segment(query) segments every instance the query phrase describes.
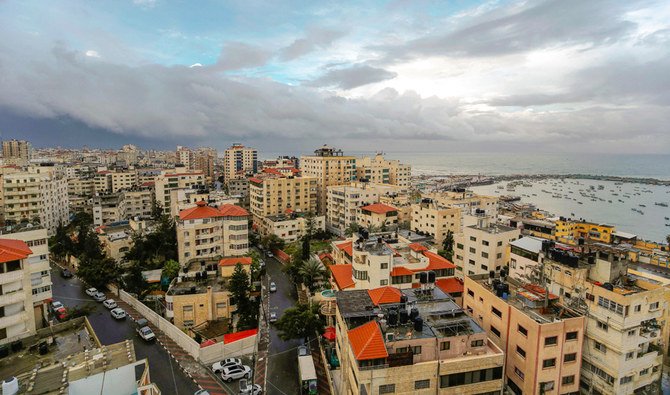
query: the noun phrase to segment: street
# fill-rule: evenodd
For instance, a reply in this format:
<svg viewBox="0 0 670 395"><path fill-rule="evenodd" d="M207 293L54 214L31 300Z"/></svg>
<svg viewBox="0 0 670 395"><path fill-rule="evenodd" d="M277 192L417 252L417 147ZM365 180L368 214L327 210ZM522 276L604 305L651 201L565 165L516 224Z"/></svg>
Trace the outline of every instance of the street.
<svg viewBox="0 0 670 395"><path fill-rule="evenodd" d="M285 342L279 338L277 329L271 324L270 329L270 344L268 356L268 368L266 394L299 394L299 375L297 359L297 348L302 342L296 339ZM266 274L265 285L274 280L277 286L277 292L271 293L269 306L270 312L276 312L279 319L287 308L293 307L297 302L297 297L295 288L288 277L282 270L283 265L275 258L264 257L266 264Z"/></svg>
<svg viewBox="0 0 670 395"><path fill-rule="evenodd" d="M137 336L133 325L133 321L128 318L124 320L116 320L111 317L108 309L85 294L85 285L77 278L65 279L60 276L60 268L52 265L53 299L60 301L67 307L81 307L88 304L95 307L94 311L87 316L102 344L106 345L115 343L128 339L133 339L136 356L138 360L148 358L150 369L150 375L153 382L157 384L164 394L192 394L199 389L194 382L187 375L183 373L161 345L157 343L146 343Z"/></svg>

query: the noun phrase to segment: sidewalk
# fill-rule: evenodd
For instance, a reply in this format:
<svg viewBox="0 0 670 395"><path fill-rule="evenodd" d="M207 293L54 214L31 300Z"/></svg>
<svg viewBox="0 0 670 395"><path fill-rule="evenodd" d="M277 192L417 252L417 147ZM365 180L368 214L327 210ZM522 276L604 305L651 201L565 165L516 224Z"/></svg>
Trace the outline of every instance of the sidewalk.
<svg viewBox="0 0 670 395"><path fill-rule="evenodd" d="M202 389L207 390L210 395L226 395L224 388L208 369L203 366L168 337L161 331L156 328L153 324L149 323L149 326L155 334L157 338L157 342L166 349L168 353L177 363L182 371L188 376ZM115 299L119 307L123 308L132 320L135 321L143 317L127 303ZM116 294L108 293L108 297L115 298Z"/></svg>

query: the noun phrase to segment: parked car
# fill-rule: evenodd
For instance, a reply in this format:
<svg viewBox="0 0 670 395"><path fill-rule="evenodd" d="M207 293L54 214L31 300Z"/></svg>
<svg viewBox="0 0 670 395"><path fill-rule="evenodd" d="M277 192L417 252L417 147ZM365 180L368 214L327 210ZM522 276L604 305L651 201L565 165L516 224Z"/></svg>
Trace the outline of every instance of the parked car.
<svg viewBox="0 0 670 395"><path fill-rule="evenodd" d="M89 288L85 291L86 293L86 294L92 297L99 292L98 291L96 288Z"/></svg>
<svg viewBox="0 0 670 395"><path fill-rule="evenodd" d="M151 341L155 339L155 335L148 325L148 321L143 318L136 321L136 330L138 334L143 340L147 341Z"/></svg>
<svg viewBox="0 0 670 395"><path fill-rule="evenodd" d="M252 375L252 371L250 367L246 365L241 366L233 366L225 368L221 374L222 379L227 382L231 382L241 378L245 378L249 379Z"/></svg>
<svg viewBox="0 0 670 395"><path fill-rule="evenodd" d="M256 384L252 384L245 379L241 379L239 383L239 394L242 395L258 395L262 394L262 388L260 385Z"/></svg>
<svg viewBox="0 0 670 395"><path fill-rule="evenodd" d="M61 270L61 276L64 278L71 278L73 277L73 273L69 270L65 268Z"/></svg>
<svg viewBox="0 0 670 395"><path fill-rule="evenodd" d="M59 301L53 301L50 306L52 310L54 312L60 308L64 307L64 305Z"/></svg>
<svg viewBox="0 0 670 395"><path fill-rule="evenodd" d="M110 309L110 310L115 308L118 307L116 302L112 299L108 299L104 301L103 304L106 308Z"/></svg>
<svg viewBox="0 0 670 395"><path fill-rule="evenodd" d="M268 257L273 258L274 256L272 252L270 251L268 251L267 254Z"/></svg>
<svg viewBox="0 0 670 395"><path fill-rule="evenodd" d="M118 320L123 319L125 319L127 315L125 311L121 308L118 307L111 310L110 313L112 316L114 318Z"/></svg>
<svg viewBox="0 0 670 395"><path fill-rule="evenodd" d="M201 390L199 390L194 393L194 395L210 395L210 394L207 390L203 389Z"/></svg>
<svg viewBox="0 0 670 395"><path fill-rule="evenodd" d="M303 345L302 345L298 347L298 356L304 356L309 355L309 350L307 346Z"/></svg>
<svg viewBox="0 0 670 395"><path fill-rule="evenodd" d="M106 296L105 294L101 292L97 292L94 296L93 294L93 299L98 302L102 302L106 300Z"/></svg>
<svg viewBox="0 0 670 395"><path fill-rule="evenodd" d="M54 313L55 317L60 321L63 321L67 319L68 318L68 314L66 309L65 307L61 305L61 307L55 310Z"/></svg>
<svg viewBox="0 0 670 395"><path fill-rule="evenodd" d="M269 291L271 292L275 292L277 291L277 287L275 282L271 282L269 287Z"/></svg>
<svg viewBox="0 0 670 395"><path fill-rule="evenodd" d="M278 320L277 313L275 312L270 312L269 321L270 322L276 322Z"/></svg>
<svg viewBox="0 0 670 395"><path fill-rule="evenodd" d="M211 368L212 368L213 372L217 373L221 373L226 368L232 366L242 366L242 362L240 359L236 358L228 358L221 361L214 363Z"/></svg>

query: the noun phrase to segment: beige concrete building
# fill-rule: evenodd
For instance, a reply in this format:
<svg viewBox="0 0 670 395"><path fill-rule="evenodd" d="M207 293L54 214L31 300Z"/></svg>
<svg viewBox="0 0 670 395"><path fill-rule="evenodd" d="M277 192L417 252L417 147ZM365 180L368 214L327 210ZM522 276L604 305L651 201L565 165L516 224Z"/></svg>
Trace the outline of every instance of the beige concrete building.
<svg viewBox="0 0 670 395"><path fill-rule="evenodd" d="M317 209L317 180L313 177L289 177L274 175L267 175L262 178L256 177L249 178L250 210L254 217L254 223L260 224L262 219L267 216L280 214L284 213L288 210L299 213L315 213Z"/></svg>
<svg viewBox="0 0 670 395"><path fill-rule="evenodd" d="M397 186L372 183L353 182L345 185L331 186L327 187L327 198L326 225L329 231L343 236L345 231L352 223L358 223L358 216L360 213L360 207L378 203L382 197L391 197L396 196L401 192L402 188Z"/></svg>
<svg viewBox="0 0 670 395"><path fill-rule="evenodd" d="M194 158L193 152L189 148L181 146L177 146L176 153L176 163L183 165L185 169L189 170L193 170L194 166L193 160Z"/></svg>
<svg viewBox="0 0 670 395"><path fill-rule="evenodd" d="M400 290L392 287L337 293L336 310L336 351L341 364L341 380L336 392L340 394L498 394L502 390L503 380L504 355L501 349L488 339L485 331L463 312L450 297L436 288Z"/></svg>
<svg viewBox="0 0 670 395"><path fill-rule="evenodd" d="M28 141L20 140L6 140L2 142L3 162L6 165L14 164L19 165L27 165L32 157L32 149L31 145Z"/></svg>
<svg viewBox="0 0 670 395"><path fill-rule="evenodd" d="M366 179L370 182L382 184L391 184L406 188L411 187L411 165L402 164L397 160L388 160L384 159L383 154L378 154L373 157L356 158L356 175L358 180Z"/></svg>
<svg viewBox="0 0 670 395"><path fill-rule="evenodd" d="M225 205L218 208L209 206L203 201L199 201L196 207L181 211L176 221L179 256L179 261L182 266L186 266L189 262L226 257L244 255L248 253L248 221L249 213L241 207L232 205Z"/></svg>
<svg viewBox="0 0 670 395"><path fill-rule="evenodd" d="M325 230L325 216L315 216L309 217L303 213L289 213L285 214L272 215L264 217L259 221L258 231L260 235L264 236L273 234L279 237L288 243L294 242L300 240L307 232L311 220L313 232Z"/></svg>
<svg viewBox="0 0 670 395"><path fill-rule="evenodd" d="M204 201L213 206L220 206L226 204L234 204L238 205L240 203L239 198L229 196L226 192L207 189L175 189L170 192L171 196L171 216L177 216L182 211L189 208L195 207L198 201Z"/></svg>
<svg viewBox="0 0 670 395"><path fill-rule="evenodd" d="M4 187L4 179L7 174L16 173L22 170L16 166L2 166L0 169L0 220L4 221L5 210Z"/></svg>
<svg viewBox="0 0 670 395"><path fill-rule="evenodd" d="M374 203L376 204L367 205L359 208L357 216L357 223L361 226L367 229L375 229L379 231L388 231L397 229L398 225L398 208L381 203Z"/></svg>
<svg viewBox="0 0 670 395"><path fill-rule="evenodd" d="M3 193L5 213L5 220L14 223L33 222L36 218L47 231L50 236L54 234L59 223L69 224L69 207L67 189L67 181L64 175L59 169L52 166L34 166L28 168L24 171L5 175L3 185Z"/></svg>
<svg viewBox="0 0 670 395"><path fill-rule="evenodd" d="M410 229L415 232L419 232L433 237L435 244L441 247L448 232L451 231L454 235L462 231L461 219L462 215L461 208L441 205L429 198L423 198L420 203L411 204L411 220Z"/></svg>
<svg viewBox="0 0 670 395"><path fill-rule="evenodd" d="M227 183L232 180L244 178L248 175L254 174L258 172L258 153L256 149L244 146L241 144L234 144L224 152L224 167L223 171L224 181Z"/></svg>
<svg viewBox="0 0 670 395"><path fill-rule="evenodd" d="M492 278L488 274L482 275L466 276L464 282L463 307L488 334L490 339L504 351L506 356L505 373L507 386L514 394L566 394L579 392L580 372L586 320L583 314L559 303L557 295L547 293L543 287L527 283L518 283L508 279Z"/></svg>
<svg viewBox="0 0 670 395"><path fill-rule="evenodd" d="M193 170L197 170L201 171L204 175L206 180L210 182L214 181L215 175L214 168L215 170L215 164L217 157L217 153L216 149L208 147L198 148L194 153L194 157L193 159L194 163Z"/></svg>
<svg viewBox="0 0 670 395"><path fill-rule="evenodd" d="M226 279L230 278L236 265L241 264L244 270L250 274L252 259L248 257L238 257L234 258L225 258L218 261L207 260L203 267L200 262L194 262L185 273L181 273L172 283L166 294L166 318L171 319L175 326L181 329L196 327L214 321L231 318L232 313L236 310L236 305L232 303L232 296L226 286Z"/></svg>
<svg viewBox="0 0 670 395"><path fill-rule="evenodd" d="M67 180L68 184L68 196L74 196L89 197L95 194L95 188L94 178L71 178Z"/></svg>
<svg viewBox="0 0 670 395"><path fill-rule="evenodd" d="M314 151L314 155L306 156L302 156L300 162L300 169L304 177L314 177L317 181L317 212L321 215L325 215L327 211L327 189L329 186L344 185L348 184L356 179L356 158L352 156L344 156L342 151L340 151L326 145Z"/></svg>
<svg viewBox="0 0 670 395"><path fill-rule="evenodd" d="M165 213L169 215L171 208L171 191L178 189L196 189L200 186L204 186L205 181L203 173L199 171L188 171L182 168L177 168L165 171L162 171L159 175L155 177L154 186L155 199L163 208Z"/></svg>
<svg viewBox="0 0 670 395"><path fill-rule="evenodd" d="M471 191L462 188L450 191L425 194L423 197L431 199L441 206L448 207L454 207L461 208L463 214L473 214L478 209L488 216L495 217L498 213L498 205L499 201L498 197L492 196L478 195Z"/></svg>
<svg viewBox="0 0 670 395"><path fill-rule="evenodd" d="M493 223L489 217L482 215L477 218L477 224L463 227L463 233L454 236L454 262L458 268L456 273L459 277L468 275L481 274L486 274L492 271L498 272L509 260L509 243L519 238L520 234L519 229Z"/></svg>

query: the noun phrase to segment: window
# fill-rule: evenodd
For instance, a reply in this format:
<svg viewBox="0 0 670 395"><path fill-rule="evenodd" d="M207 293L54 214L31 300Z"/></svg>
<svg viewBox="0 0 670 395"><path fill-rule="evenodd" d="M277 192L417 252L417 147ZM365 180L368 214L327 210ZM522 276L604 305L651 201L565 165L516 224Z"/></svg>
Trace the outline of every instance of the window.
<svg viewBox="0 0 670 395"><path fill-rule="evenodd" d="M440 388L456 387L457 386L472 384L494 380L498 380L502 378L502 367L495 367L497 368L492 368L459 373L444 375L440 375Z"/></svg>
<svg viewBox="0 0 670 395"><path fill-rule="evenodd" d="M490 329L493 334L499 338L501 337L501 334L499 330L492 325L491 325Z"/></svg>
<svg viewBox="0 0 670 395"><path fill-rule="evenodd" d="M597 323L597 327L602 330L606 332L608 331L608 325L606 323L599 321Z"/></svg>
<svg viewBox="0 0 670 395"><path fill-rule="evenodd" d="M543 369L552 368L556 366L556 358L549 358L551 359L547 359L543 360Z"/></svg>
<svg viewBox="0 0 670 395"><path fill-rule="evenodd" d="M545 338L545 343L544 341L545 346L552 346L557 344L557 336L553 336Z"/></svg>
<svg viewBox="0 0 670 395"><path fill-rule="evenodd" d="M518 332L522 334L523 336L527 337L528 334L527 329L520 325L518 325Z"/></svg>
<svg viewBox="0 0 670 395"><path fill-rule="evenodd" d="M192 312L193 310L193 305L184 305L183 307L183 311L184 313L188 312Z"/></svg>
<svg viewBox="0 0 670 395"><path fill-rule="evenodd" d="M640 372L640 376L641 376L645 375L649 373L649 368L644 368L646 369L642 369Z"/></svg>
<svg viewBox="0 0 670 395"><path fill-rule="evenodd" d="M641 305L636 305L634 308L634 312L640 312L641 310Z"/></svg>
<svg viewBox="0 0 670 395"><path fill-rule="evenodd" d="M380 284L381 286L385 286L388 285L388 280L386 279L382 280L380 280Z"/></svg>
<svg viewBox="0 0 670 395"><path fill-rule="evenodd" d="M515 374L523 381L525 376L523 372L517 367L515 367L514 370Z"/></svg>
<svg viewBox="0 0 670 395"><path fill-rule="evenodd" d="M421 354L421 346L414 346L413 348L412 346L413 353L414 355L418 355Z"/></svg>
<svg viewBox="0 0 670 395"><path fill-rule="evenodd" d="M628 330L628 334L629 338L631 336L635 336L636 334L636 330L630 330L629 332Z"/></svg>
<svg viewBox="0 0 670 395"><path fill-rule="evenodd" d="M440 349L441 351L445 351L450 349L450 342L448 341L444 341L440 343Z"/></svg>
<svg viewBox="0 0 670 395"><path fill-rule="evenodd" d="M422 389L430 388L430 380L428 379L424 379L426 380L419 380L415 381L415 390Z"/></svg>
<svg viewBox="0 0 670 395"><path fill-rule="evenodd" d="M572 331L574 332L568 332L566 335L566 341L575 340L577 340L578 336L578 332L576 331Z"/></svg>
<svg viewBox="0 0 670 395"><path fill-rule="evenodd" d="M493 307L491 309L492 313L499 317L500 318L502 317L502 313L497 308Z"/></svg>
<svg viewBox="0 0 670 395"><path fill-rule="evenodd" d="M625 376L620 379L620 384L626 384L632 382L633 378L633 376Z"/></svg>
<svg viewBox="0 0 670 395"><path fill-rule="evenodd" d="M395 393L395 384L385 384L379 386L379 394L386 394Z"/></svg>
<svg viewBox="0 0 670 395"><path fill-rule="evenodd" d="M570 353L564 355L564 362L572 362L576 361L576 353Z"/></svg>
<svg viewBox="0 0 670 395"><path fill-rule="evenodd" d="M594 345L594 348L597 350L603 352L601 353L606 353L607 351L607 349L605 345L596 341Z"/></svg>
<svg viewBox="0 0 670 395"><path fill-rule="evenodd" d="M381 264L381 269L388 269L388 262L384 262L382 263Z"/></svg>
<svg viewBox="0 0 670 395"><path fill-rule="evenodd" d="M659 302L653 302L655 303L651 303L649 309L650 311L657 310L659 307Z"/></svg>
<svg viewBox="0 0 670 395"><path fill-rule="evenodd" d="M625 307L624 306L608 299L607 299L600 296L598 298L598 304L599 306L614 312L620 315L625 316L624 310L628 310L623 308Z"/></svg>
<svg viewBox="0 0 670 395"><path fill-rule="evenodd" d="M481 256L484 258L488 258L489 256L487 252L483 252L482 250Z"/></svg>
<svg viewBox="0 0 670 395"><path fill-rule="evenodd" d="M471 347L482 347L484 345L484 341L482 340L475 340L471 342Z"/></svg>
<svg viewBox="0 0 670 395"><path fill-rule="evenodd" d="M625 360L630 360L634 358L635 354L634 352L627 352L625 356Z"/></svg>
<svg viewBox="0 0 670 395"><path fill-rule="evenodd" d="M522 357L525 359L526 357L526 352L521 347L517 346L516 348L516 352Z"/></svg>
<svg viewBox="0 0 670 395"><path fill-rule="evenodd" d="M498 253L496 256L496 259L501 259L502 257L502 253Z"/></svg>
<svg viewBox="0 0 670 395"><path fill-rule="evenodd" d="M467 290L468 295L474 298L474 291L473 291L470 289Z"/></svg>
<svg viewBox="0 0 670 395"><path fill-rule="evenodd" d="M462 249L464 248L463 244L459 243L457 243L456 246L457 249Z"/></svg>
<svg viewBox="0 0 670 395"><path fill-rule="evenodd" d="M503 242L502 244L502 241L498 241L497 246L502 246Z"/></svg>
<svg viewBox="0 0 670 395"><path fill-rule="evenodd" d="M477 240L476 237L472 236L471 235L469 239L472 241L476 241Z"/></svg>
<svg viewBox="0 0 670 395"><path fill-rule="evenodd" d="M471 253L476 254L476 249L471 247L469 249L470 254Z"/></svg>
<svg viewBox="0 0 670 395"><path fill-rule="evenodd" d="M554 381L550 381L546 382L541 382L540 385L539 385L542 391L550 391L554 389Z"/></svg>
<svg viewBox="0 0 670 395"><path fill-rule="evenodd" d="M482 240L482 244L485 246L489 246L489 242L485 240Z"/></svg>

